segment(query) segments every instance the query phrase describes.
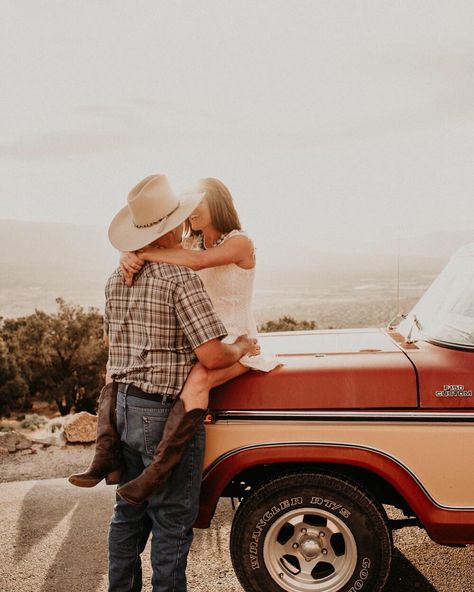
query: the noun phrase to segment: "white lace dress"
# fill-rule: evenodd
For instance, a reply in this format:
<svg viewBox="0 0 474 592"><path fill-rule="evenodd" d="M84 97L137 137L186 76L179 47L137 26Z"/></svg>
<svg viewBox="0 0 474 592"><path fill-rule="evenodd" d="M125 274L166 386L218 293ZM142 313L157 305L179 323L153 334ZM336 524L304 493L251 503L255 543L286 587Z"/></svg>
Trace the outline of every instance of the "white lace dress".
<svg viewBox="0 0 474 592"><path fill-rule="evenodd" d="M257 330L251 307L255 274L255 267L251 269L244 269L233 263L226 265L204 269L197 272L201 279L219 317L226 327L228 335L223 341L227 343L234 342L239 335L246 334L252 337L257 338ZM257 356L245 356L240 359L240 363L252 369L269 372L280 364L276 356L262 354ZM227 234L222 242L236 236L248 236L242 231L234 230ZM184 248L199 249L197 239L187 239Z"/></svg>

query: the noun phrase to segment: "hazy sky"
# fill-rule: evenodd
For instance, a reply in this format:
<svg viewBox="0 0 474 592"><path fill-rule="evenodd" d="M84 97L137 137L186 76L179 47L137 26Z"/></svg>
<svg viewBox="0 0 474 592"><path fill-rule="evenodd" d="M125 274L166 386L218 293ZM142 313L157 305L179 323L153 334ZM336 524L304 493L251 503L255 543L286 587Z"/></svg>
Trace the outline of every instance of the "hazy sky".
<svg viewBox="0 0 474 592"><path fill-rule="evenodd" d="M246 227L260 244L286 242L293 248L308 246L323 248L370 237L393 243L399 223L403 234L474 228L474 5L472 0L326 0L193 0L189 1L99 0L92 1L3 0L1 25L0 218L106 225L125 202L129 188L152 172L166 172L177 191L186 188L196 177L219 176L232 190Z"/></svg>

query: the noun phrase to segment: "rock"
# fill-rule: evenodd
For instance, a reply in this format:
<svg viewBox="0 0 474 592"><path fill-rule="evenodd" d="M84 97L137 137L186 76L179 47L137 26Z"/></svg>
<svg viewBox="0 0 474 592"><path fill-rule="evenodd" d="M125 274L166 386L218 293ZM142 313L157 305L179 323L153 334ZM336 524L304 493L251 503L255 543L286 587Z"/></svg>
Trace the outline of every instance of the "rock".
<svg viewBox="0 0 474 592"><path fill-rule="evenodd" d="M55 433L55 431L59 431L63 429L63 425L65 420L66 420L66 417L55 417L51 419L50 419L47 424L46 423L45 429L51 433Z"/></svg>
<svg viewBox="0 0 474 592"><path fill-rule="evenodd" d="M38 452L35 452L37 451L30 448L28 449L22 449L18 450L19 455L23 456L24 455L36 454Z"/></svg>
<svg viewBox="0 0 474 592"><path fill-rule="evenodd" d="M7 448L9 452L14 452L18 450L23 450L30 449L32 445L31 440L24 435L14 431L10 431L12 432L0 433L0 447Z"/></svg>
<svg viewBox="0 0 474 592"><path fill-rule="evenodd" d="M96 438L97 422L97 416L96 416L84 411L79 413L68 416L64 422L64 433L65 437L68 442L81 442L83 443L94 442Z"/></svg>
<svg viewBox="0 0 474 592"><path fill-rule="evenodd" d="M48 443L50 436L39 436L41 437L36 437L32 438L32 448L39 448L50 445L52 445Z"/></svg>
<svg viewBox="0 0 474 592"><path fill-rule="evenodd" d="M54 434L42 435L31 439L34 445L42 447L57 446L61 447L67 444L63 431L59 432L55 432Z"/></svg>
<svg viewBox="0 0 474 592"><path fill-rule="evenodd" d="M7 447L1 446L0 447L0 456L7 455L9 454L9 449Z"/></svg>
<svg viewBox="0 0 474 592"><path fill-rule="evenodd" d="M16 447L17 450L22 450L31 449L32 443L28 438L24 437L22 438L24 438L17 442Z"/></svg>

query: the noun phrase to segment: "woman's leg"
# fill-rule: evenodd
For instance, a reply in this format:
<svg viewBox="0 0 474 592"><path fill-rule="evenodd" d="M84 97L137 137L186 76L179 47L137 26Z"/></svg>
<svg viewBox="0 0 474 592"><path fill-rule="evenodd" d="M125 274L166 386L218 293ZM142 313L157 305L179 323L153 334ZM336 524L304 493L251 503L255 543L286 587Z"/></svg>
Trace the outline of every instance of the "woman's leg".
<svg viewBox="0 0 474 592"><path fill-rule="evenodd" d="M166 422L162 438L155 451L151 464L136 478L120 486L117 490L117 494L131 504L140 504L163 489L173 469L180 461L187 448L187 444L201 426L207 412L210 389L246 372L247 368L238 363L226 369L209 371L198 362L189 374L180 396L172 408Z"/></svg>
<svg viewBox="0 0 474 592"><path fill-rule="evenodd" d="M93 459L88 468L82 473L74 474L69 477L69 482L79 487L93 487L105 478L108 484L114 484L119 483L121 459L121 455L120 436L117 431L116 421L117 383L108 382L103 388L99 399L97 429L96 445Z"/></svg>
<svg viewBox="0 0 474 592"><path fill-rule="evenodd" d="M182 391L180 397L184 404L186 411L198 408L207 409L209 402L209 391L213 388L222 384L250 370L238 362L231 366L223 369L211 370L206 369L202 364L198 362L194 366L188 376Z"/></svg>

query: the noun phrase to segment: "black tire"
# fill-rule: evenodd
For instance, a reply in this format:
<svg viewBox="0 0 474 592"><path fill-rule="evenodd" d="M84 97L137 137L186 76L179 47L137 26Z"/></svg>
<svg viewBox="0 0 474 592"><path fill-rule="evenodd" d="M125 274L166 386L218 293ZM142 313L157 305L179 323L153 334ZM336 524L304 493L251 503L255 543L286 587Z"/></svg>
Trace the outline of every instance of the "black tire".
<svg viewBox="0 0 474 592"><path fill-rule="evenodd" d="M392 540L383 509L361 488L338 475L307 472L302 474L289 474L276 478L262 486L241 503L233 522L230 547L233 565L239 581L246 592L377 592L382 591L389 573L392 553Z"/></svg>

